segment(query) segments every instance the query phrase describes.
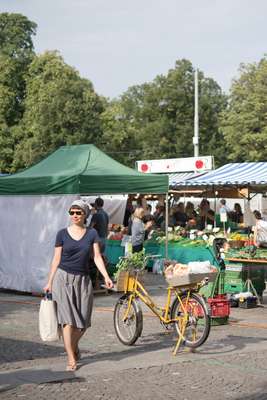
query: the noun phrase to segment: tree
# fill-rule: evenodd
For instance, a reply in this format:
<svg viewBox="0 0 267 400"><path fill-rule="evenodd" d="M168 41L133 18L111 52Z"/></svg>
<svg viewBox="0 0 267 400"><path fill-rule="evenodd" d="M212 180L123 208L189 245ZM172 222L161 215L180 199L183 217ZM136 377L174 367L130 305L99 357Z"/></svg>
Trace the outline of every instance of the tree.
<svg viewBox="0 0 267 400"><path fill-rule="evenodd" d="M240 77L233 82L230 92L229 105L227 110L223 113L221 131L223 132L227 147L229 160L237 162L250 161L265 161L267 156L267 150L266 146L267 136L267 59L265 56L259 63L247 64L241 64L240 69Z"/></svg>
<svg viewBox="0 0 267 400"><path fill-rule="evenodd" d="M0 171L9 172L9 167L13 159L13 152L15 143L13 137L13 130L22 118L24 111L25 85L25 78L27 73L28 67L34 56L32 37L35 33L36 29L36 24L30 21L22 15L18 14L1 13L0 16L0 150L1 154L0 167Z"/></svg>
<svg viewBox="0 0 267 400"><path fill-rule="evenodd" d="M62 145L71 144L93 143L98 144L101 140L102 134L100 116L104 108L104 101L96 94L90 81L81 78L75 69L67 65L57 52L47 52L42 55L36 56L29 67L28 76L26 80L27 86L24 115L16 132L16 143L12 171L27 167L38 161Z"/></svg>
<svg viewBox="0 0 267 400"><path fill-rule="evenodd" d="M124 159L130 166L133 156L140 158L156 158L187 157L193 155L193 146L192 141L194 130L194 68L189 60L180 60L175 63L175 68L168 71L167 76L159 75L150 83L131 87L117 100L115 113L109 113L109 127L110 145L115 148L117 139L122 135L125 146L119 149L124 152ZM210 78L205 78L203 73L199 73L199 86L200 90L199 107L200 131L200 151L202 155L215 154L219 163L223 162L225 154L219 150L223 139L219 132L219 117L221 112L226 106L226 97L222 92L218 84ZM135 150L134 154L130 154L131 145ZM115 121L119 114L121 120ZM113 125L111 122L113 117Z"/></svg>

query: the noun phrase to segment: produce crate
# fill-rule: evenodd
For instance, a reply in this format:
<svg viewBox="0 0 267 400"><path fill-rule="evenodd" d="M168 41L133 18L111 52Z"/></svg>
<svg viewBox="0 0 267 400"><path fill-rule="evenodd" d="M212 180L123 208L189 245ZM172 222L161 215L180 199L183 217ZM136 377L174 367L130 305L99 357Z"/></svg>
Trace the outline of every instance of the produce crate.
<svg viewBox="0 0 267 400"><path fill-rule="evenodd" d="M247 291L245 284L245 282L241 281L242 282L230 283L228 282L224 284L224 289L225 293L238 293Z"/></svg>
<svg viewBox="0 0 267 400"><path fill-rule="evenodd" d="M225 317L215 317L211 318L211 326L219 326L228 324L229 320L229 316Z"/></svg>
<svg viewBox="0 0 267 400"><path fill-rule="evenodd" d="M220 318L222 318L229 317L230 313L230 303L228 299L227 299L225 295L217 295L216 297L208 299L208 303L210 307L211 311L211 317Z"/></svg>
<svg viewBox="0 0 267 400"><path fill-rule="evenodd" d="M243 264L233 263L231 264L226 264L226 270L224 270L228 273L229 272L239 272L241 273L243 269Z"/></svg>
<svg viewBox="0 0 267 400"><path fill-rule="evenodd" d="M209 279L209 282L213 282L216 278L217 272L211 272L209 273L194 273L188 274L181 276L174 276L170 278L166 277L165 278L169 286L177 287L182 286L199 283L203 280L207 278Z"/></svg>

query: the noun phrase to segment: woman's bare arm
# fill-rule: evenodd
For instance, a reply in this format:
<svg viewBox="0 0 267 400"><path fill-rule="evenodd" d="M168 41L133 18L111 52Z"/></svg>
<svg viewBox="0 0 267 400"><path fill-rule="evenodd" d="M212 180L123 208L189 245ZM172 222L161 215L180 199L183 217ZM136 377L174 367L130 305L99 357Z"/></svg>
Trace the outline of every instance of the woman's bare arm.
<svg viewBox="0 0 267 400"><path fill-rule="evenodd" d="M98 242L93 244L94 256L94 261L98 269L104 278L105 279L105 283L108 288L112 288L113 287L113 283L110 278L108 274L102 257L100 251Z"/></svg>
<svg viewBox="0 0 267 400"><path fill-rule="evenodd" d="M52 285L54 277L55 274L57 269L60 262L62 251L62 247L55 247L54 254L51 264L50 270L48 278L48 282L46 286L42 289L45 291L51 291L52 289Z"/></svg>

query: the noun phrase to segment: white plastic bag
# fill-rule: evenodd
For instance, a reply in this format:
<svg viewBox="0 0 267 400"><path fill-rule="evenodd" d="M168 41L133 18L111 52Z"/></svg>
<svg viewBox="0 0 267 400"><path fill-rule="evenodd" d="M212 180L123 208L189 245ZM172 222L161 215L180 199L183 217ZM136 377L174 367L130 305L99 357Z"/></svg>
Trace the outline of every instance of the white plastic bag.
<svg viewBox="0 0 267 400"><path fill-rule="evenodd" d="M188 263L189 272L192 273L207 273L211 272L211 265L209 261L193 261Z"/></svg>
<svg viewBox="0 0 267 400"><path fill-rule="evenodd" d="M163 274L164 260L162 259L158 259L154 260L154 261L152 269L152 272L156 274Z"/></svg>
<svg viewBox="0 0 267 400"><path fill-rule="evenodd" d="M52 299L48 299L47 296L45 298L41 300L39 314L39 328L40 336L43 341L55 341L59 339L58 321L57 319L56 304Z"/></svg>

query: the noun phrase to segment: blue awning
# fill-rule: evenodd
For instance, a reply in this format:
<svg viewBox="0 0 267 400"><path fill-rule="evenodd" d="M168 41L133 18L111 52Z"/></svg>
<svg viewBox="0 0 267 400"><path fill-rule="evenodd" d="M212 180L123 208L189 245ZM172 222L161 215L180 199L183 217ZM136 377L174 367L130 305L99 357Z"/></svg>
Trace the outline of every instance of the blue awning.
<svg viewBox="0 0 267 400"><path fill-rule="evenodd" d="M168 174L169 178L169 186L171 187L177 185L178 183L186 181L190 179L199 177L204 175L206 173L185 172L182 172L178 173L174 173Z"/></svg>
<svg viewBox="0 0 267 400"><path fill-rule="evenodd" d="M182 186L190 187L209 186L235 186L241 187L248 186L255 187L267 185L267 162L248 162L246 163L232 163L228 164L208 173L203 176L183 181L178 183L179 187Z"/></svg>

